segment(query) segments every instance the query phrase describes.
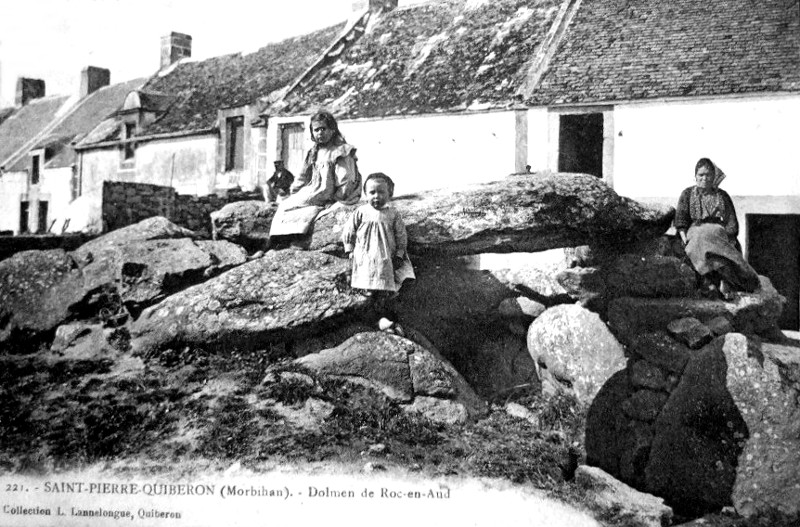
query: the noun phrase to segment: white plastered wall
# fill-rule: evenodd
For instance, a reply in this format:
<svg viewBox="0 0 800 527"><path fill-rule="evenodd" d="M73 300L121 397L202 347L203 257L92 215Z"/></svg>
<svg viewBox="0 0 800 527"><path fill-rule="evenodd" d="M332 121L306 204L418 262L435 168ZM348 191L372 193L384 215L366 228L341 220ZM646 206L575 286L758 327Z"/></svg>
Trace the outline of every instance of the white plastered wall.
<svg viewBox="0 0 800 527"><path fill-rule="evenodd" d="M10 230L17 234L19 233L19 225L20 203L22 195L26 192L27 172L5 172L0 177L0 230Z"/></svg>
<svg viewBox="0 0 800 527"><path fill-rule="evenodd" d="M404 194L437 188L450 188L466 184L498 180L515 171L516 141L515 115L513 111L460 114L412 116L397 118L353 120L341 120L338 126L348 142L357 148L359 169L363 175L375 172L384 172L395 180L398 193ZM308 116L287 118L271 118L267 131L268 164L276 159L280 148L278 136L281 124L301 122L307 126ZM307 147L311 147L310 138L306 137Z"/></svg>
<svg viewBox="0 0 800 527"><path fill-rule="evenodd" d="M71 216L70 212L72 167L62 167L61 168L45 169L42 174L42 178L40 186L40 193L48 202L48 227L55 220L51 233L59 234L62 230L65 220ZM69 225L72 228L72 219Z"/></svg>
<svg viewBox="0 0 800 527"><path fill-rule="evenodd" d="M614 187L618 193L632 197L678 196L685 187L694 184L694 166L699 158L708 157L728 175L722 185L729 194L737 196L800 196L800 159L797 154L800 117L800 94L789 97L749 98L688 101L619 105L614 108L615 133Z"/></svg>
<svg viewBox="0 0 800 527"><path fill-rule="evenodd" d="M414 116L376 120L343 121L339 126L348 141L358 148L359 168L364 175L373 172L384 172L394 179L399 194L438 188L454 188L461 185L502 179L515 171L516 149L515 113L511 111L499 112Z"/></svg>

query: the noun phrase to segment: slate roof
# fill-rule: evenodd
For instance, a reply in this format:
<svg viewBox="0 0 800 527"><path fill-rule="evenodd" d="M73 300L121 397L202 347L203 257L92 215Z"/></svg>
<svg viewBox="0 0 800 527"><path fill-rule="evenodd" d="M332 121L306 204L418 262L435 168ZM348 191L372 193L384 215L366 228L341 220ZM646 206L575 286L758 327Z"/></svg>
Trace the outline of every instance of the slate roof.
<svg viewBox="0 0 800 527"><path fill-rule="evenodd" d="M166 111L138 135L145 136L181 132L203 132L217 127L218 110L251 104L273 91L285 87L313 63L344 29L346 24L342 23L309 34L270 44L250 54L231 54L200 61L183 61L150 78L142 88L143 104L160 103L167 99L171 103ZM94 131L80 146L87 146L94 143L118 139L118 126L106 126Z"/></svg>
<svg viewBox="0 0 800 527"><path fill-rule="evenodd" d="M0 108L0 124L13 114L16 109L17 108L11 107L7 107L9 108Z"/></svg>
<svg viewBox="0 0 800 527"><path fill-rule="evenodd" d="M637 99L766 92L800 91L800 10L796 0L584 0L560 44L538 86L526 100L532 104L579 103Z"/></svg>
<svg viewBox="0 0 800 527"><path fill-rule="evenodd" d="M46 159L45 168L55 168L71 166L74 162L76 155L70 144L81 139L104 119L119 109L128 93L140 87L147 79L141 78L101 88L90 94L70 111L68 115L45 136L40 139L32 149L46 148L45 155ZM28 162L23 156L8 170L21 170L27 168Z"/></svg>
<svg viewBox="0 0 800 527"><path fill-rule="evenodd" d="M343 50L339 56L323 65L283 100L263 110L269 115L310 113L319 108L326 108L338 116L350 118L438 112L483 108L511 107L519 102L515 93L525 80L533 55L550 28L561 4L561 0L442 0L393 10L370 22L364 35Z"/></svg>
<svg viewBox="0 0 800 527"><path fill-rule="evenodd" d="M15 152L39 134L53 121L57 113L68 100L69 96L49 96L32 100L27 104L20 108L0 125L0 166L4 166Z"/></svg>

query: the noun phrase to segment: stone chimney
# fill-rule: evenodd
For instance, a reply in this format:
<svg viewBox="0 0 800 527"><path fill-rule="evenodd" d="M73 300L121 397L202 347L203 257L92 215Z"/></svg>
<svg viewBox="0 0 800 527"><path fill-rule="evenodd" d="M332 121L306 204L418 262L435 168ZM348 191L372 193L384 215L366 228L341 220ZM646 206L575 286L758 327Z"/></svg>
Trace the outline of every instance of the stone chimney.
<svg viewBox="0 0 800 527"><path fill-rule="evenodd" d="M88 66L81 71L80 93L79 94L81 98L85 97L102 87L110 85L110 72L108 69L91 66Z"/></svg>
<svg viewBox="0 0 800 527"><path fill-rule="evenodd" d="M31 100L45 96L45 80L19 77L17 81L15 101L15 106L24 106Z"/></svg>
<svg viewBox="0 0 800 527"><path fill-rule="evenodd" d="M170 34L161 38L161 54L160 69L165 68L183 58L187 57L191 57L192 37L186 34L175 32L171 32Z"/></svg>
<svg viewBox="0 0 800 527"><path fill-rule="evenodd" d="M381 10L386 11L390 11L398 6L398 0L354 0L352 6L353 12L359 12L369 8L369 10L373 12Z"/></svg>

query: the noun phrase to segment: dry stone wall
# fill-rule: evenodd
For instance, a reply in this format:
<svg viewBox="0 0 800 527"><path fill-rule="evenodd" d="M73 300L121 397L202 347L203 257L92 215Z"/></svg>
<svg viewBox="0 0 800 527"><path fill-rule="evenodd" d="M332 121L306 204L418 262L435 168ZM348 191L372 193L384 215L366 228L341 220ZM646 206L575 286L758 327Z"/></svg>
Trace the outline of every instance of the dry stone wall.
<svg viewBox="0 0 800 527"><path fill-rule="evenodd" d="M103 185L102 210L103 231L108 232L156 216L163 216L176 224L210 236L211 230L210 213L221 208L230 203L248 200L263 200L263 195L258 191L244 192L239 189L230 189L221 194L213 194L205 196L182 195L177 193L174 188L150 184L106 181Z"/></svg>

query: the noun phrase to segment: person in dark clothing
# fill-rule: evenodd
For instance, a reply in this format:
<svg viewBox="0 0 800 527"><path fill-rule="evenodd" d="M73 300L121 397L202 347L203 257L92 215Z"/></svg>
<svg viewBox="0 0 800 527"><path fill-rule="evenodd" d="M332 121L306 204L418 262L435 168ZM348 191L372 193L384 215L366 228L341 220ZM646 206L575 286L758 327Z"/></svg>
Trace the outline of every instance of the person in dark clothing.
<svg viewBox="0 0 800 527"><path fill-rule="evenodd" d="M268 202L273 202L277 201L278 196L284 197L289 194L291 186L294 181L294 176L289 170L285 168L281 160L274 161L275 170L271 177L267 180L267 193L266 197Z"/></svg>
<svg viewBox="0 0 800 527"><path fill-rule="evenodd" d="M695 170L696 185L685 189L681 194L676 209L675 226L685 246L685 251L695 270L699 274L705 289L711 293L719 292L726 300L732 299L734 290L751 292L759 287L759 280L756 272L743 257L737 239L739 228L733 203L728 193L718 187L719 183L725 178L725 174L708 158L702 158L697 162Z"/></svg>

